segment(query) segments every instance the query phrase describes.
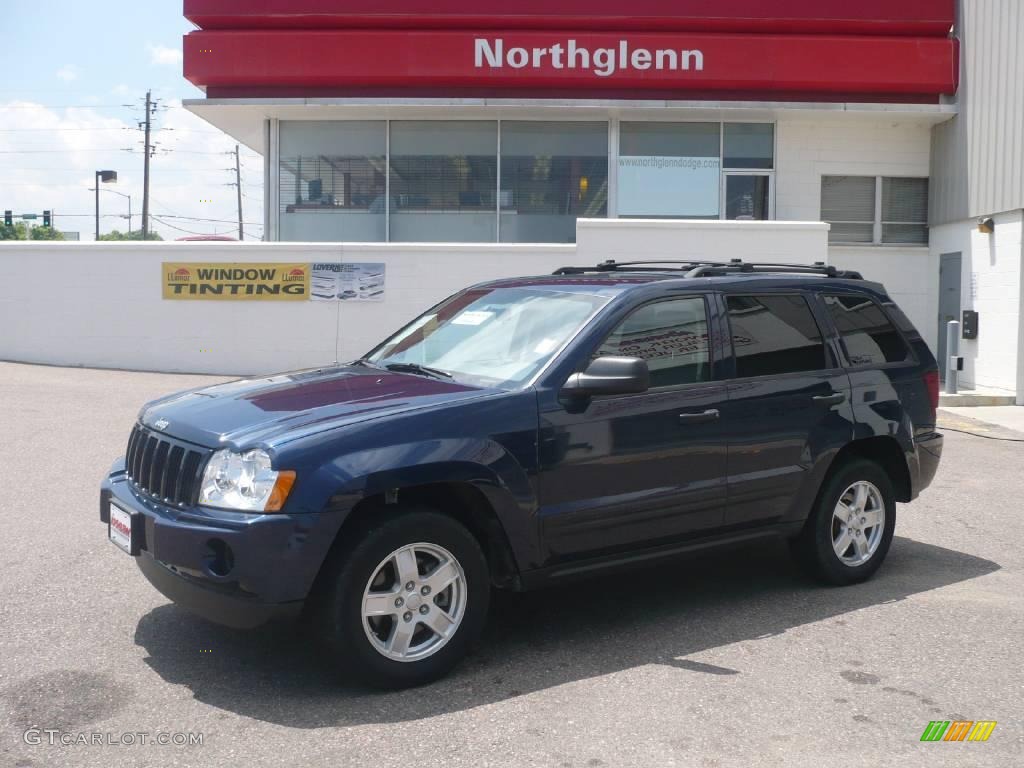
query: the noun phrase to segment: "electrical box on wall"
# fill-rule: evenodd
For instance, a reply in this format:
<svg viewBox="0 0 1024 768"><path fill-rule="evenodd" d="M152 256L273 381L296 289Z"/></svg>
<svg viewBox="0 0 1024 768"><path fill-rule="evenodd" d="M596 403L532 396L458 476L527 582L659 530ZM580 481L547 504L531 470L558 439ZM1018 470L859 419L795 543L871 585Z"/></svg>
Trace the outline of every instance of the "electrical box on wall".
<svg viewBox="0 0 1024 768"><path fill-rule="evenodd" d="M979 316L977 311L969 310L964 310L962 314L962 338L966 340L973 340L978 338L979 324Z"/></svg>

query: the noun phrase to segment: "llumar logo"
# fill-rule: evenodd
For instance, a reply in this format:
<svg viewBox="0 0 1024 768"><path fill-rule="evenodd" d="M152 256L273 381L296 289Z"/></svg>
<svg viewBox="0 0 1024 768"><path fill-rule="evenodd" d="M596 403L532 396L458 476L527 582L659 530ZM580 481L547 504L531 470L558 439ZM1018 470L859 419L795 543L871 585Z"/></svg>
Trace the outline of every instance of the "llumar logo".
<svg viewBox="0 0 1024 768"><path fill-rule="evenodd" d="M943 741L947 742L978 741L987 741L997 725L997 721L930 721L919 741L928 742L934 742Z"/></svg>
<svg viewBox="0 0 1024 768"><path fill-rule="evenodd" d="M300 268L294 268L282 276L282 282L301 282L305 280L306 273L304 269Z"/></svg>
<svg viewBox="0 0 1024 768"><path fill-rule="evenodd" d="M178 283L189 282L191 279L191 271L186 268L180 268L168 275L168 281L173 283L178 282Z"/></svg>

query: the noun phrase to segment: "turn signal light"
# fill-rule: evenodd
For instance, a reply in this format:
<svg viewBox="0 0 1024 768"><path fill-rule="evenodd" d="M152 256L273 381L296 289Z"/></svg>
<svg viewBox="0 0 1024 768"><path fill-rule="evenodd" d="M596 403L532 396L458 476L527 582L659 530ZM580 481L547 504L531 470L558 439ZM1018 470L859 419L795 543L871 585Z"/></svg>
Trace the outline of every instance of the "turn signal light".
<svg viewBox="0 0 1024 768"><path fill-rule="evenodd" d="M296 473L293 471L279 471L277 479L264 509L265 512L279 512L283 508L284 504L288 497L296 479Z"/></svg>

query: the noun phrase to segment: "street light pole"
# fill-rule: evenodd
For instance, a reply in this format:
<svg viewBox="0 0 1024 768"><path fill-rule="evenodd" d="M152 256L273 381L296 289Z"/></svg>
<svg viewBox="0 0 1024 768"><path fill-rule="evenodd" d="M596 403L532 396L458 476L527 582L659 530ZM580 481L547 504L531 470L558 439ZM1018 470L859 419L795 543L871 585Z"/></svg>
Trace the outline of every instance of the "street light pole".
<svg viewBox="0 0 1024 768"><path fill-rule="evenodd" d="M106 171L95 171L95 239L98 241L100 237L100 206L99 197L100 183L116 183L117 179L117 171L104 170Z"/></svg>

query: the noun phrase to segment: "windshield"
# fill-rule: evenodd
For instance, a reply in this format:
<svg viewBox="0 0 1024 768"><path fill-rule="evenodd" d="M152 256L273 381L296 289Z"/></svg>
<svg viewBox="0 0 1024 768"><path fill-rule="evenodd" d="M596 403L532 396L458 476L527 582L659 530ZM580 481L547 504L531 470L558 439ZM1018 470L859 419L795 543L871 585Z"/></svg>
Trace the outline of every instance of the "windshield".
<svg viewBox="0 0 1024 768"><path fill-rule="evenodd" d="M553 288L525 287L505 287L473 290L460 293L416 320L376 349L366 360L375 366L419 366L449 375L458 381L479 386L516 387L529 381L608 299L604 297L559 291Z"/></svg>

